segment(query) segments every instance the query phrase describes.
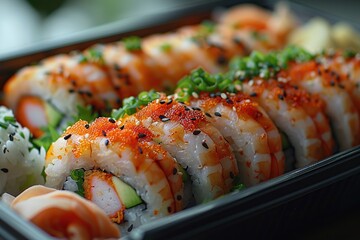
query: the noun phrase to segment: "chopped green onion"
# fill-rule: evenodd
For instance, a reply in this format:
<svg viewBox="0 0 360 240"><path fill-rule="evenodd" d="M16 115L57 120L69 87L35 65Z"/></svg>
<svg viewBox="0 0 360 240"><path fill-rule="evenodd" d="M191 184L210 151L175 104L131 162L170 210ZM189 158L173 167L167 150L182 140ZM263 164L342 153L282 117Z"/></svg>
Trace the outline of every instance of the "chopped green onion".
<svg viewBox="0 0 360 240"><path fill-rule="evenodd" d="M131 51L137 51L141 50L141 38L140 38L136 36L131 36L126 38L125 38L122 40L125 46L126 50Z"/></svg>
<svg viewBox="0 0 360 240"><path fill-rule="evenodd" d="M145 106L149 103L159 98L160 94L157 92L153 90L152 90L148 92L144 91L140 93L137 97L133 97L125 98L123 101L123 105L120 109L114 110L113 109L112 115L111 113L112 118L117 119L121 118L126 115L131 115L133 114L139 109L143 106Z"/></svg>
<svg viewBox="0 0 360 240"><path fill-rule="evenodd" d="M171 51L172 47L169 43L165 43L160 46L161 51L166 52L167 52Z"/></svg>
<svg viewBox="0 0 360 240"><path fill-rule="evenodd" d="M201 68L192 71L190 75L186 76L178 82L177 87L177 100L182 101L188 101L193 94L193 93L208 92L222 91L227 92L236 92L236 88L233 81L229 78L227 78L220 74L212 75L208 73Z"/></svg>

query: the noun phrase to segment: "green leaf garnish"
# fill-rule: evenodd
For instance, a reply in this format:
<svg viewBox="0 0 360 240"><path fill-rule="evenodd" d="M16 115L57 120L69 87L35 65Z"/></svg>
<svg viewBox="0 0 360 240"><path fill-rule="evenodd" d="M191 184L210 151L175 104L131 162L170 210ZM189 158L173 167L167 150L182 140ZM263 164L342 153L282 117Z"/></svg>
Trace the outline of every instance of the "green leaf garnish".
<svg viewBox="0 0 360 240"><path fill-rule="evenodd" d="M133 114L139 109L143 106L145 106L151 102L159 98L160 97L159 93L153 90L152 90L148 92L144 91L140 93L137 97L133 97L125 98L123 101L123 105L120 109L114 110L113 111L111 115L112 118L117 119L121 118L126 115L131 115Z"/></svg>
<svg viewBox="0 0 360 240"><path fill-rule="evenodd" d="M43 134L40 138L34 139L32 141L33 144L38 147L44 147L46 151L47 150L48 150L52 143L56 141L60 136L60 135L56 129L52 126L42 127Z"/></svg>
<svg viewBox="0 0 360 240"><path fill-rule="evenodd" d="M70 175L71 178L76 182L78 189L78 190L74 192L83 197L84 197L84 192L85 192L83 184L84 184L84 176L85 170L83 169L74 169L76 170L71 170Z"/></svg>
<svg viewBox="0 0 360 240"><path fill-rule="evenodd" d="M132 36L125 38L122 40L126 49L126 50L131 51L137 51L141 50L141 38L136 36Z"/></svg>

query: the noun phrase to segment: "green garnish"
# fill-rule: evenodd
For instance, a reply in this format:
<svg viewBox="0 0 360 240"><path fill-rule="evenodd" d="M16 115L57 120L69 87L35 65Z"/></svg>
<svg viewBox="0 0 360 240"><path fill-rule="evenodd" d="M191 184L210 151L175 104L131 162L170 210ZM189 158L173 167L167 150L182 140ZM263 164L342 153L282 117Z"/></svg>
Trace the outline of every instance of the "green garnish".
<svg viewBox="0 0 360 240"><path fill-rule="evenodd" d="M257 51L253 51L248 57L241 58L237 57L232 60L230 64L230 70L228 76L233 79L237 79L241 81L255 77L260 77L266 79L272 78L282 69L287 68L289 61L304 62L311 60L315 58L315 56L301 48L293 46L289 46L280 52L273 52L266 54L261 53Z"/></svg>
<svg viewBox="0 0 360 240"><path fill-rule="evenodd" d="M356 52L355 51L350 49L347 49L343 51L343 57L346 58L352 58L356 56Z"/></svg>
<svg viewBox="0 0 360 240"><path fill-rule="evenodd" d="M40 148L40 147L44 147L46 151L47 150L48 150L52 143L56 141L60 136L60 135L55 128L56 127L51 126L47 126L47 127L42 128L43 134L40 138L34 139L32 141L34 145Z"/></svg>
<svg viewBox="0 0 360 240"><path fill-rule="evenodd" d="M14 123L16 123L16 121L15 117L11 116L5 116L4 119L5 122Z"/></svg>
<svg viewBox="0 0 360 240"><path fill-rule="evenodd" d="M0 122L0 127L4 129L7 129L9 125L8 123Z"/></svg>
<svg viewBox="0 0 360 240"><path fill-rule="evenodd" d="M85 106L78 105L77 108L77 115L73 115L72 118L72 120L68 122L66 127L65 128L68 126L70 126L77 122L77 121L82 120L89 122L91 122L95 120L98 116L98 112L94 112L93 108L91 105Z"/></svg>
<svg viewBox="0 0 360 240"><path fill-rule="evenodd" d="M245 189L246 187L241 181L239 175L235 176L235 177L233 181L233 186L230 191L232 192L235 191L240 191Z"/></svg>
<svg viewBox="0 0 360 240"><path fill-rule="evenodd" d="M118 119L126 115L131 115L133 114L139 109L143 106L145 106L149 103L159 98L160 96L161 95L157 92L153 90L152 90L148 92L144 91L140 93L137 97L133 97L125 98L123 101L123 105L124 106L119 109L115 110L114 109L111 115L112 118L117 119Z"/></svg>
<svg viewBox="0 0 360 240"><path fill-rule="evenodd" d="M98 48L95 47L90 49L83 54L81 55L81 59L79 61L80 63L89 62L94 62L102 64L105 62L101 51L99 48Z"/></svg>
<svg viewBox="0 0 360 240"><path fill-rule="evenodd" d="M209 35L215 31L215 23L211 21L207 20L206 20L202 22L199 29L196 34L192 37L190 38L194 41L198 43L200 43L204 42Z"/></svg>
<svg viewBox="0 0 360 240"><path fill-rule="evenodd" d="M126 50L131 51L137 51L141 50L141 38L136 36L132 36L125 38L122 40L125 46Z"/></svg>
<svg viewBox="0 0 360 240"><path fill-rule="evenodd" d="M171 51L172 47L169 43L165 43L160 46L161 51L166 52L167 52Z"/></svg>
<svg viewBox="0 0 360 240"><path fill-rule="evenodd" d="M43 176L44 182L46 182L46 176L45 169L45 165L42 170L41 174L42 178Z"/></svg>
<svg viewBox="0 0 360 240"><path fill-rule="evenodd" d="M74 169L76 170L71 170L70 175L71 178L76 182L78 189L78 190L74 192L81 196L84 197L84 185L83 187L84 181L84 176L85 170L83 169Z"/></svg>
<svg viewBox="0 0 360 240"><path fill-rule="evenodd" d="M289 46L279 53L277 57L278 57L279 65L282 68L287 68L287 66L288 62L293 61L301 63L302 62L306 62L311 60L315 58L315 55L314 55L302 48L294 46Z"/></svg>
<svg viewBox="0 0 360 240"><path fill-rule="evenodd" d="M226 92L236 92L238 88L241 83L238 81L233 81L229 78L225 78L223 75L219 74L214 75L210 74L201 68L197 69L192 71L190 75L186 76L178 82L177 87L177 100L182 101L188 101L190 97L194 95L194 93L207 92L213 92L217 91Z"/></svg>

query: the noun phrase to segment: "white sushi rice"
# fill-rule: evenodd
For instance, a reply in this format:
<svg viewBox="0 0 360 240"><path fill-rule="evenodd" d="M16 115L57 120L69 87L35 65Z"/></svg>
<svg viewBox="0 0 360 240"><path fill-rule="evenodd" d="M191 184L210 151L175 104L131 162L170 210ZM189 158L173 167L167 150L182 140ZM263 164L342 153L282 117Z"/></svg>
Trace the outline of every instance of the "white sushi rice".
<svg viewBox="0 0 360 240"><path fill-rule="evenodd" d="M6 107L0 106L0 125L1 123L0 132L0 195L6 192L15 196L17 195L28 187L37 184L44 184L44 179L41 173L44 167L45 157L45 149L41 148L40 150L34 148L30 140L30 133L28 129L23 127L17 122L8 119L14 119L14 116L11 110L7 109Z"/></svg>

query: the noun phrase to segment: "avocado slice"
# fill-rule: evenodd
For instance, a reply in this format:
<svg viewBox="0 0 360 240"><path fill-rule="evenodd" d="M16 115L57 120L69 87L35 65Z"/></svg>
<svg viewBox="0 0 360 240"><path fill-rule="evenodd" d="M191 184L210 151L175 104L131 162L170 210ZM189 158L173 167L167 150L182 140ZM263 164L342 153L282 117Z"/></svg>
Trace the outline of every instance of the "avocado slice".
<svg viewBox="0 0 360 240"><path fill-rule="evenodd" d="M126 209L131 208L140 204L143 202L142 200L136 192L132 187L125 183L117 177L113 176L112 179L113 183L118 194L122 202L125 206Z"/></svg>
<svg viewBox="0 0 360 240"><path fill-rule="evenodd" d="M48 124L53 127L59 126L58 125L63 117L63 114L58 111L51 103L45 102L45 112L48 120Z"/></svg>

